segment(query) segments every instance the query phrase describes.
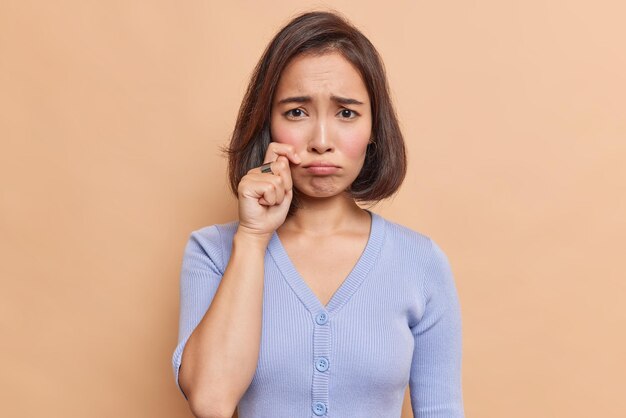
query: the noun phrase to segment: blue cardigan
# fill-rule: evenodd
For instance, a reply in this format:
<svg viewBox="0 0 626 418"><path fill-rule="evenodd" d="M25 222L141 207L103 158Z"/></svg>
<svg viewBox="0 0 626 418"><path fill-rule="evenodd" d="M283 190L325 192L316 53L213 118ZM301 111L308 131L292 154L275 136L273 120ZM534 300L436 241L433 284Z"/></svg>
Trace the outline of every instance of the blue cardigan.
<svg viewBox="0 0 626 418"><path fill-rule="evenodd" d="M266 252L263 303L262 334L258 364L253 380L238 404L238 418L277 418L322 417L345 418L400 417L405 387L409 384L414 418L464 418L461 377L462 341L460 306L453 276L446 256L431 238L368 211L373 216L369 240L357 263L325 307L299 275L276 234L272 236ZM205 227L191 233L183 258L180 288L180 315L178 344L173 354L173 367L177 385L182 353L187 340L208 309L230 257L232 242L238 223L234 222Z"/></svg>

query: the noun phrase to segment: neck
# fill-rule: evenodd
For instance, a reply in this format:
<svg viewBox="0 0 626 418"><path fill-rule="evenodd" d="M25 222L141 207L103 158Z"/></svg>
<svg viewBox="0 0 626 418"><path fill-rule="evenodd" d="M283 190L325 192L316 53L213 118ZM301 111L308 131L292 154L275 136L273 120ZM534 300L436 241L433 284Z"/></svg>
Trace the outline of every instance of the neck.
<svg viewBox="0 0 626 418"><path fill-rule="evenodd" d="M328 198L308 199L300 199L300 206L291 217L290 216L280 228L310 235L327 235L346 230L358 230L357 225L362 225L363 219L369 219L369 214L358 206L354 200L348 194L341 194Z"/></svg>

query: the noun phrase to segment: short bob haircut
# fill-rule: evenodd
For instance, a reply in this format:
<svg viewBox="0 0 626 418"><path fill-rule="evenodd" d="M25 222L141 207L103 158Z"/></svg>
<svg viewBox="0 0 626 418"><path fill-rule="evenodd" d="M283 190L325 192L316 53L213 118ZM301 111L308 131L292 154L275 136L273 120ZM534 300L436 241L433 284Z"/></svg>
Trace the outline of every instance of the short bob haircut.
<svg viewBox="0 0 626 418"><path fill-rule="evenodd" d="M378 53L369 40L356 28L343 17L333 12L308 12L294 18L272 39L255 68L241 105L235 127L228 147L223 149L228 158L230 188L237 197L240 179L251 169L263 165L266 151L271 141L270 128L270 117L275 91L283 70L293 58L302 54L321 55L332 52L338 52L360 72L369 95L372 117L372 130L363 167L356 179L346 191L357 201L375 204L381 200L391 196L397 191L405 177L407 164L404 141L391 100L384 66ZM298 207L298 190L294 187L292 200L288 216L292 215Z"/></svg>

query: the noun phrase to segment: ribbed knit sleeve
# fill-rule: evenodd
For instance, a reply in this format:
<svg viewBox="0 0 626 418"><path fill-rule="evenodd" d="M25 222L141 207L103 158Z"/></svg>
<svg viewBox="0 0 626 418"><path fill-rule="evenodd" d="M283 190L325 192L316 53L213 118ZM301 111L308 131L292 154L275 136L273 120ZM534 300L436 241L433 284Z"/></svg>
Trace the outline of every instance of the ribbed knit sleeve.
<svg viewBox="0 0 626 418"><path fill-rule="evenodd" d="M447 257L436 243L431 239L431 253L425 267L424 286L424 298L425 308L422 318L411 329L415 342L410 374L410 391L414 418L464 418L461 378L462 340L460 306L452 272Z"/></svg>
<svg viewBox="0 0 626 418"><path fill-rule="evenodd" d="M220 233L218 227L214 225L191 233L184 252L180 280L180 307L178 343L173 355L172 362L176 384L187 400L187 397L180 387L178 377L182 355L185 345L191 334L205 314L216 293L223 274L224 266Z"/></svg>

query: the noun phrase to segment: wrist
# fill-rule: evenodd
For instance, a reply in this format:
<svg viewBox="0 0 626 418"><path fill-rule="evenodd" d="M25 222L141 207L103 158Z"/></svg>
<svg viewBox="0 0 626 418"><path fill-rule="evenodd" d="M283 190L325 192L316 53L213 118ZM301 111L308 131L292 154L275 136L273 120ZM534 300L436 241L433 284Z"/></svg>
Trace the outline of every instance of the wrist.
<svg viewBox="0 0 626 418"><path fill-rule="evenodd" d="M233 239L234 244L238 246L257 248L265 251L271 239L273 234L267 233L256 233L247 231L240 228L236 232Z"/></svg>

